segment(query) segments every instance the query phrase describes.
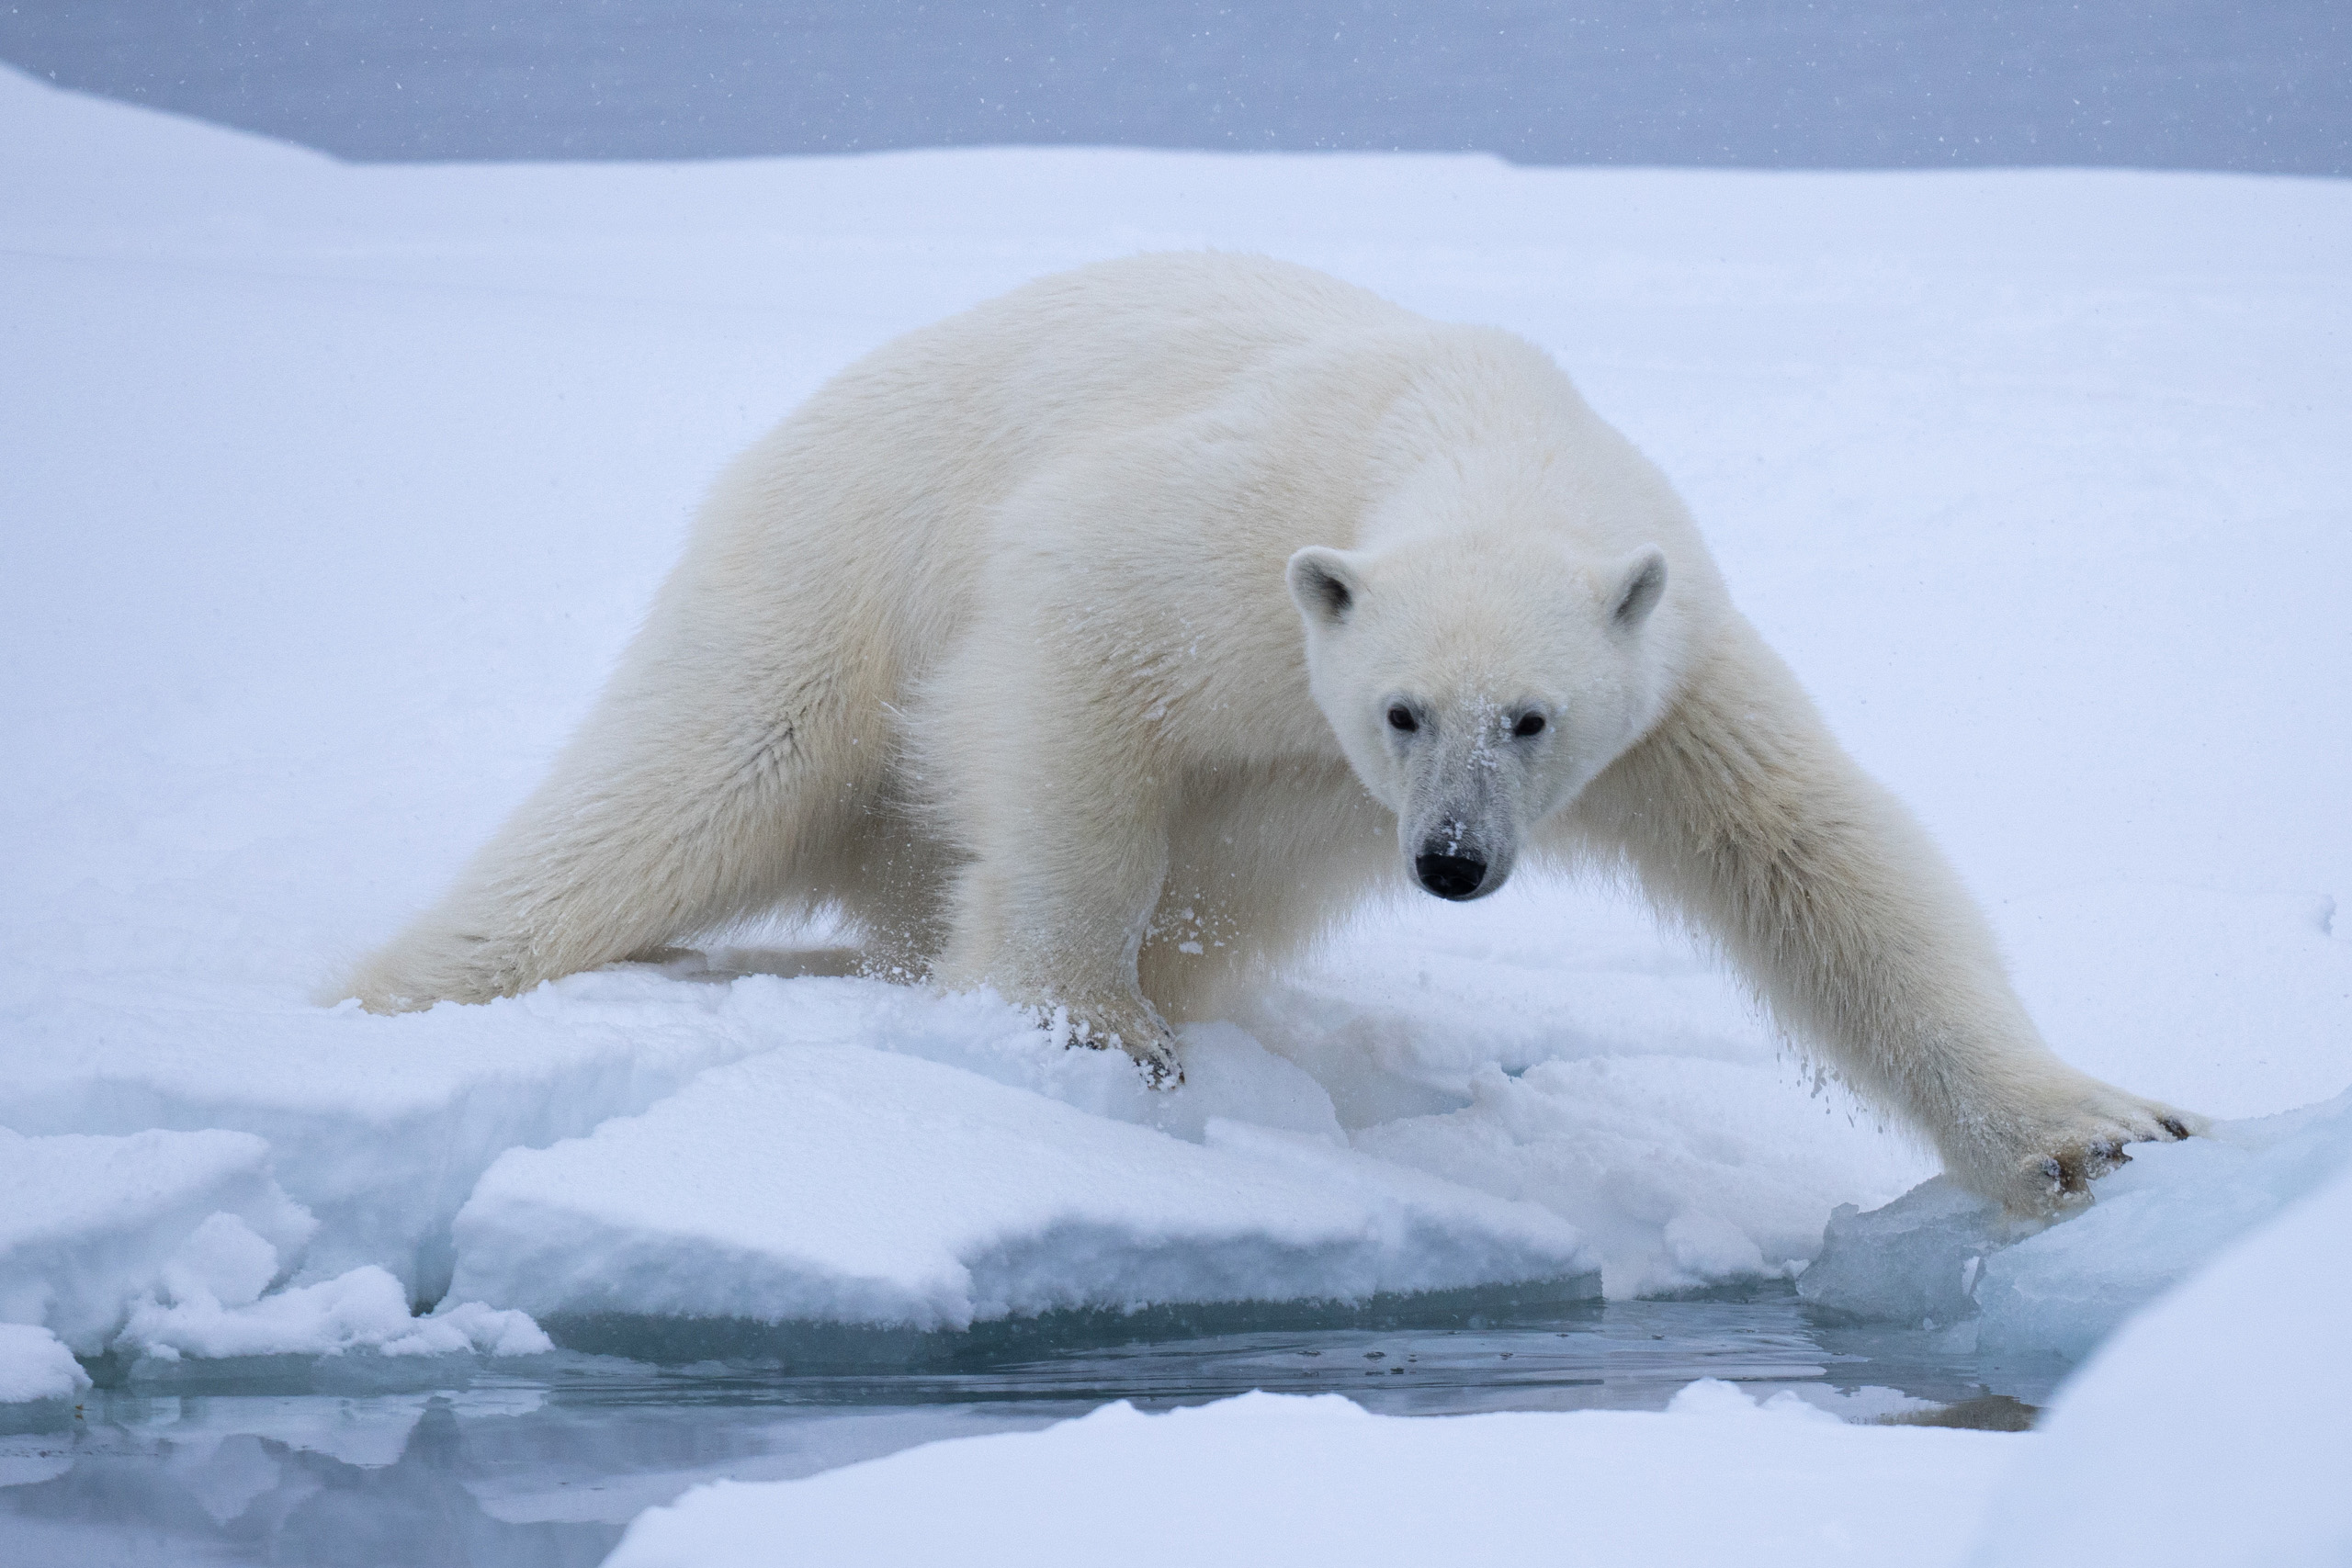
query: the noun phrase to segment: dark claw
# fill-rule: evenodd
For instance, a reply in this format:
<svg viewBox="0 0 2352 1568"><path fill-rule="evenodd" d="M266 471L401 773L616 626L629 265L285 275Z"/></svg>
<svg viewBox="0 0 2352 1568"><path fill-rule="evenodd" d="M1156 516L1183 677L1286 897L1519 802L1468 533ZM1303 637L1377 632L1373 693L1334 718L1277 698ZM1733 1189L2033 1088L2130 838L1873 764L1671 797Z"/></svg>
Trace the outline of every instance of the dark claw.
<svg viewBox="0 0 2352 1568"><path fill-rule="evenodd" d="M2045 1158L2041 1167L2042 1174L2050 1181L2052 1192L2062 1193L2082 1190L2080 1172L2065 1157L2054 1156Z"/></svg>
<svg viewBox="0 0 2352 1568"><path fill-rule="evenodd" d="M2059 1155L2052 1163L2057 1166L2060 1191L2066 1193L2082 1193L2087 1190L2089 1181L2096 1173L2084 1152L2071 1152Z"/></svg>
<svg viewBox="0 0 2352 1568"><path fill-rule="evenodd" d="M2185 1124L2176 1117L2160 1117L2158 1124L2173 1140L2186 1140L2190 1134Z"/></svg>

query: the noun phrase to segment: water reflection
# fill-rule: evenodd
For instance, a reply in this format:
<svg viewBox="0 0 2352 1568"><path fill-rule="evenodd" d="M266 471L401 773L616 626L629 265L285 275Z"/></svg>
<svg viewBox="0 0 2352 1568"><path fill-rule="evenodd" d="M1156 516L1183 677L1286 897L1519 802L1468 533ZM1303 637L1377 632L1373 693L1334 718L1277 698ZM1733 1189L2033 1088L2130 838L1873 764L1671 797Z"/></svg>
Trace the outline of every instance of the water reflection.
<svg viewBox="0 0 2352 1568"><path fill-rule="evenodd" d="M1431 1415L1503 1409L1657 1408L1693 1377L1797 1389L1849 1415L1866 1416L1903 1396L1942 1402L1994 1393L2040 1404L2062 1368L1988 1365L1929 1335L1838 1329L1783 1295L1747 1301L1622 1303L1496 1327L1340 1327L1226 1334L1124 1345L1090 1344L1011 1361L911 1371L797 1375L745 1362L661 1366L578 1354L534 1359L527 1372L458 1371L460 1386L429 1393L154 1395L127 1389L94 1393L77 1412L53 1406L0 1442L0 1557L14 1568L108 1563L434 1564L435 1568L598 1563L635 1514L708 1480L784 1480L940 1438L1040 1426L1122 1396L1158 1408L1258 1389L1343 1393L1385 1414Z"/></svg>
<svg viewBox="0 0 2352 1568"><path fill-rule="evenodd" d="M494 1386L425 1395L153 1398L102 1392L45 1428L0 1439L0 1556L13 1567L91 1562L503 1565L598 1563L636 1513L705 1481L800 1476L942 1438L1036 1426L1098 1402L994 1413L952 1404L903 1409L716 1399L698 1381L635 1369L571 1365L547 1387Z"/></svg>

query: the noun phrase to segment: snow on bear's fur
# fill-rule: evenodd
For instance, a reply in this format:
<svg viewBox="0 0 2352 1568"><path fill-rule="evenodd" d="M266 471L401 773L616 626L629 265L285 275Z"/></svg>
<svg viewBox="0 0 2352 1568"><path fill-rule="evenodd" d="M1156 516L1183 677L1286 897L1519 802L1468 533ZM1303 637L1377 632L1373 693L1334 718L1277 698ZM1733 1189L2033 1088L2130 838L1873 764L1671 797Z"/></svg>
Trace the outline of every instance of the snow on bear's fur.
<svg viewBox="0 0 2352 1568"><path fill-rule="evenodd" d="M1501 331L1433 323L1330 277L1270 260L1182 254L1129 259L1046 279L892 344L841 375L729 468L599 705L543 784L435 907L359 970L352 989L378 1010L508 996L574 970L650 953L760 911L834 909L856 924L872 970L998 990L1171 1078L1178 1071L1169 1022L1204 1016L1233 978L1293 953L1367 894L1408 880L1449 899L1483 896L1526 863L1622 868L1721 945L1787 1028L1856 1085L1924 1130L1962 1179L2021 1209L2075 1201L2127 1140L2185 1135L2193 1119L2077 1074L2047 1051L2006 979L1984 922L1909 816L1845 757L1784 667L1734 608L1686 510L1657 470L1589 409L1544 353Z"/></svg>

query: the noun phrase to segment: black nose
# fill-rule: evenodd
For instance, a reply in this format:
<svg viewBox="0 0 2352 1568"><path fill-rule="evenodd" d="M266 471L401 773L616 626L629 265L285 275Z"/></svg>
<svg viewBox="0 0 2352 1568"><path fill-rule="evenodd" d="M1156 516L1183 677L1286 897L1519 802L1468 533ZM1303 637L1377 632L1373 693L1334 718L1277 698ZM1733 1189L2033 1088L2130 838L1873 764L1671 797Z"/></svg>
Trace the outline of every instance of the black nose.
<svg viewBox="0 0 2352 1568"><path fill-rule="evenodd" d="M1488 864L1483 860L1459 855L1423 852L1414 863L1415 874L1421 886L1431 894L1449 899L1465 899L1475 896L1484 883Z"/></svg>

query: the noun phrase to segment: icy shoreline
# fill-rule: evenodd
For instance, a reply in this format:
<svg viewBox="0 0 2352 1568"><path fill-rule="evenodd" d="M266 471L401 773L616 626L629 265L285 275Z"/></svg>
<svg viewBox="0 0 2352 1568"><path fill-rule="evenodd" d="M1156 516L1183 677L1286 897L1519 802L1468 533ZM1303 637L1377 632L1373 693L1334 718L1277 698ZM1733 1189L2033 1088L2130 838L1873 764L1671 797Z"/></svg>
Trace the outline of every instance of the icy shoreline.
<svg viewBox="0 0 2352 1568"><path fill-rule="evenodd" d="M605 1117L591 1134L541 1142L472 1117L475 1144L503 1144L457 1212L435 1221L452 1261L447 1285L431 1296L354 1253L397 1227L348 1197L327 1223L293 1198L312 1172L245 1132L0 1135L0 1179L27 1201L0 1233L0 1314L49 1331L112 1382L220 1383L240 1358L530 1354L553 1345L664 1363L739 1358L787 1367L910 1369L1035 1343L1364 1321L1439 1323L1563 1310L1601 1296L1601 1256L1554 1211L1362 1153L1312 1077L1234 1028L1195 1032L1193 1087L1173 1097L1148 1092L1116 1055L1057 1050L1012 1009L865 982L744 980L739 994L640 973L581 977L570 989L648 1009L677 990L684 1006L735 1018L728 1038L803 1036L703 1070L639 1112ZM1994 1352L2077 1360L2125 1316L2352 1158L2352 1097L2290 1113L2215 1126L2212 1137L2140 1150L2089 1209L2049 1228L2008 1219L1938 1180L1871 1212L1837 1211L1819 1260L1793 1271L1804 1301L1842 1318L1936 1330ZM1769 1281L1752 1250L1728 1249L1716 1280ZM379 1201L398 1214L414 1197L387 1183ZM17 1359L30 1368L52 1353L28 1343Z"/></svg>

